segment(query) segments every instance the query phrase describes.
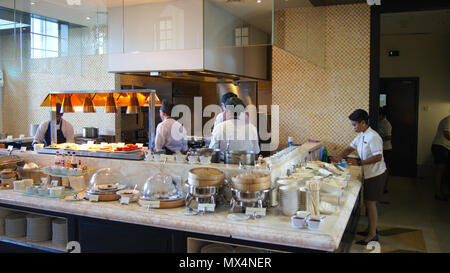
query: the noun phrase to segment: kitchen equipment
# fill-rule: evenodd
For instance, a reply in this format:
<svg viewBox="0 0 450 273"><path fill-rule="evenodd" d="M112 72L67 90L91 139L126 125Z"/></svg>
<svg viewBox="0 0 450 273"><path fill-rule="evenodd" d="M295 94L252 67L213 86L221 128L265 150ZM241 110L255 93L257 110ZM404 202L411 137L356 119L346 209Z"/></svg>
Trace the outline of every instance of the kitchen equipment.
<svg viewBox="0 0 450 273"><path fill-rule="evenodd" d="M113 94L114 93L110 93L107 95L105 107L105 112L108 113L116 113L117 110L116 105Z"/></svg>
<svg viewBox="0 0 450 273"><path fill-rule="evenodd" d="M28 214L26 217L27 221L27 231L26 235L27 241L35 242L48 241L52 238L51 223L51 218L45 216L32 214Z"/></svg>
<svg viewBox="0 0 450 273"><path fill-rule="evenodd" d="M185 186L188 190L188 192L185 199L185 203L188 210L199 211L199 204L213 204L215 209L219 205L225 204L225 200L223 196L223 185L211 186L196 186L186 183Z"/></svg>
<svg viewBox="0 0 450 273"><path fill-rule="evenodd" d="M89 93L85 98L83 105L83 112L86 113L95 113L96 111L93 102L94 97L95 99L96 94L91 98Z"/></svg>
<svg viewBox="0 0 450 273"><path fill-rule="evenodd" d="M88 196L94 195L98 196L98 201L112 201L117 200L121 197L115 193L119 191L126 188L126 186L123 181L124 181L124 177L117 171L110 168L102 168L95 172L93 176L91 177L89 187L86 193L88 198L91 198Z"/></svg>
<svg viewBox="0 0 450 273"><path fill-rule="evenodd" d="M290 185L288 186L283 186L279 187L280 201L280 207L283 214L287 216L291 216L295 214L300 208L300 204L299 195L298 193L299 189L297 186Z"/></svg>
<svg viewBox="0 0 450 273"><path fill-rule="evenodd" d="M220 149L217 149L213 150L213 151L211 155L211 163L220 163L221 155L221 151Z"/></svg>
<svg viewBox="0 0 450 273"><path fill-rule="evenodd" d="M225 177L223 172L218 169L212 168L195 168L188 171L188 184L198 187L213 186L219 186L224 185L224 181Z"/></svg>
<svg viewBox="0 0 450 273"><path fill-rule="evenodd" d="M254 208L264 208L269 207L269 195L270 189L263 190L250 192L242 191L233 188L231 189L232 195L232 199L230 202L230 212L235 213L245 213L247 207Z"/></svg>
<svg viewBox="0 0 450 273"><path fill-rule="evenodd" d="M226 151L224 155L224 160L225 164L238 164L241 162L245 165L254 165L257 158L258 154L254 152L248 152L244 150L240 150L242 151Z"/></svg>
<svg viewBox="0 0 450 273"><path fill-rule="evenodd" d="M149 203L144 201L155 201L159 205L152 208L159 208L178 207L184 205L184 195L181 188L174 182L171 176L159 174L157 174L147 179L143 187L142 186L141 194L139 198L139 203L142 207Z"/></svg>
<svg viewBox="0 0 450 273"><path fill-rule="evenodd" d="M98 138L98 128L92 127L83 127L82 130L82 137L85 138Z"/></svg>
<svg viewBox="0 0 450 273"><path fill-rule="evenodd" d="M240 191L249 192L262 191L270 188L271 186L271 179L270 175L264 174L251 174L245 173L247 174L242 174L232 177L232 188L236 189Z"/></svg>

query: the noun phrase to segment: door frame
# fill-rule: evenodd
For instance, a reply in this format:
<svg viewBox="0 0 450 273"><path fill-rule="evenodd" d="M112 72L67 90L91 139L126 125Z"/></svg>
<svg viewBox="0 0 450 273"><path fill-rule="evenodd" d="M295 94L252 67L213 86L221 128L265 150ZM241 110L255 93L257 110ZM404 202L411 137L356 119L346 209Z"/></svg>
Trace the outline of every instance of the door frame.
<svg viewBox="0 0 450 273"><path fill-rule="evenodd" d="M415 134L416 135L410 136L414 138L415 144L414 154L415 162L415 167L416 171L414 176L418 175L417 174L417 169L418 163L417 165L418 151L418 133L419 103L420 81L420 77L384 77L380 79L379 83L380 87L379 92L381 95L381 81L384 80L388 80L409 81L413 81L415 85L414 96L415 94L414 101L414 110L415 108L414 117Z"/></svg>
<svg viewBox="0 0 450 273"><path fill-rule="evenodd" d="M393 1L386 0L381 1L381 5L373 5L370 9L370 74L369 97L369 125L376 131L378 128L379 96L380 92L380 54L381 32L381 13L388 13L405 12L420 11L450 9L450 1L443 2L438 0L416 1Z"/></svg>

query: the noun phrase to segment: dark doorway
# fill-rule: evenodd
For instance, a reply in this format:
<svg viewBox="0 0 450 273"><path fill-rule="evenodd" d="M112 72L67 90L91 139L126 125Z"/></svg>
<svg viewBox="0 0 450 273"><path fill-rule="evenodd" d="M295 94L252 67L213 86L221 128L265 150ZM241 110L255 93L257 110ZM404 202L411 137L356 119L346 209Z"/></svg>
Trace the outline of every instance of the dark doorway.
<svg viewBox="0 0 450 273"><path fill-rule="evenodd" d="M380 87L380 94L386 97L387 118L390 122L392 126L392 146L391 169L390 174L395 176L416 177L417 167L417 152L418 130L418 104L419 82L419 78L381 78Z"/></svg>

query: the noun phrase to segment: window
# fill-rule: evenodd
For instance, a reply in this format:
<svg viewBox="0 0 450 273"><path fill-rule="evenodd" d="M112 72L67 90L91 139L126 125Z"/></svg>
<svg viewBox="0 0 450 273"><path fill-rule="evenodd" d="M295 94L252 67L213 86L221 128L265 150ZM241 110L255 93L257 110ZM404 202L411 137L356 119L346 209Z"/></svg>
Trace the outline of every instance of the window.
<svg viewBox="0 0 450 273"><path fill-rule="evenodd" d="M249 39L249 34L248 27L237 27L239 28L235 28L235 46L248 46L249 42L248 37Z"/></svg>
<svg viewBox="0 0 450 273"><path fill-rule="evenodd" d="M68 56L68 25L59 23L54 20L43 18L35 16L31 16L31 33L30 31L31 39L31 58L47 58L63 56Z"/></svg>
<svg viewBox="0 0 450 273"><path fill-rule="evenodd" d="M173 44L172 46L173 41L172 34L173 29L172 25L172 21L173 20L171 18L163 19L160 20L159 29L159 46L160 50L172 49Z"/></svg>

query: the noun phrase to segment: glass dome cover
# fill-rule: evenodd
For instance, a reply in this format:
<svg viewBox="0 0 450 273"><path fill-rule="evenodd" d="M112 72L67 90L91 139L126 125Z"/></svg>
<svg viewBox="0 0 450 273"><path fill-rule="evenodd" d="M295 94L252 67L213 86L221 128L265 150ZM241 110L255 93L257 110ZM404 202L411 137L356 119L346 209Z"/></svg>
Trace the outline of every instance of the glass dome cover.
<svg viewBox="0 0 450 273"><path fill-rule="evenodd" d="M165 175L157 174L147 179L142 189L140 199L144 200L155 201L169 201L183 199L184 197L182 191L178 185L174 182L171 176Z"/></svg>
<svg viewBox="0 0 450 273"><path fill-rule="evenodd" d="M119 190L126 188L126 186L124 183L124 178L121 173L117 171L110 168L102 168L95 172L93 176L91 177L88 192L101 194L102 193L113 193Z"/></svg>

